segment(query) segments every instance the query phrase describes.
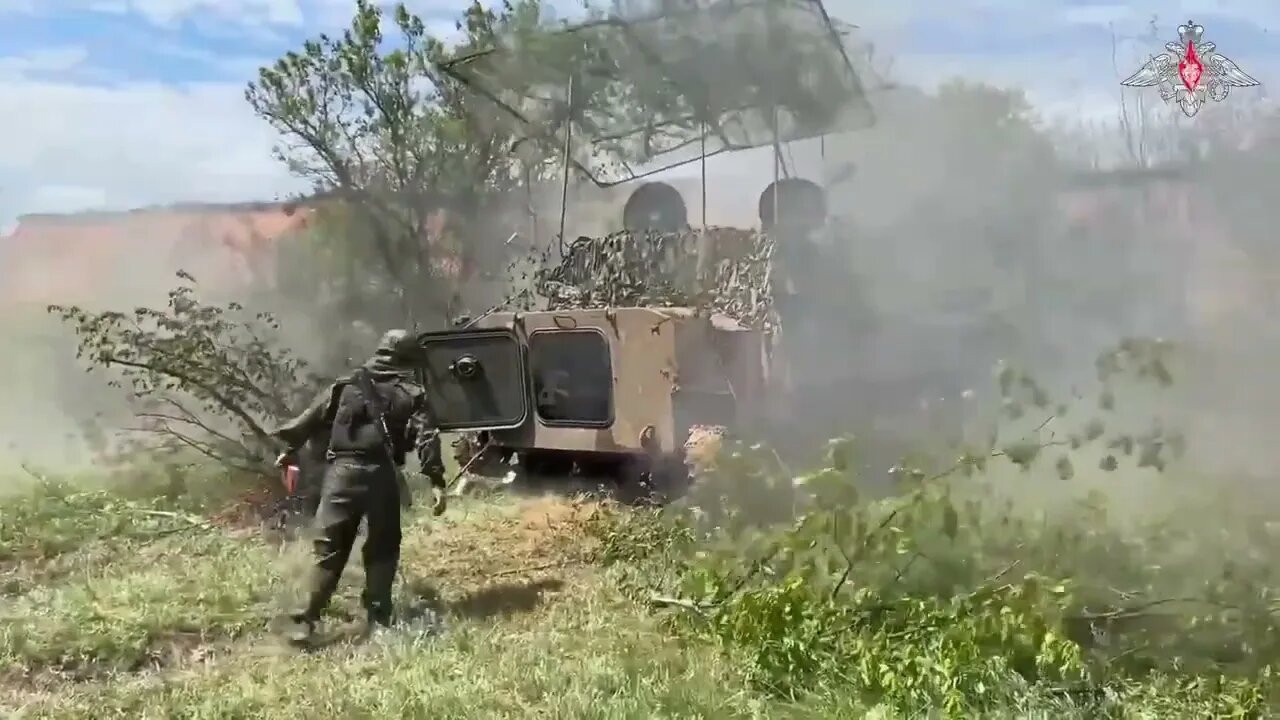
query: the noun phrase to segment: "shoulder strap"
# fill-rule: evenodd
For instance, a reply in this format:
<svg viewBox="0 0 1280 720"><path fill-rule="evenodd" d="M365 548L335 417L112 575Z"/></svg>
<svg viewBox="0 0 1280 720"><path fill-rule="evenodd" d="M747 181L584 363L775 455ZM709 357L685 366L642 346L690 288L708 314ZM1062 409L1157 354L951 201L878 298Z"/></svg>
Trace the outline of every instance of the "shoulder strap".
<svg viewBox="0 0 1280 720"><path fill-rule="evenodd" d="M385 418L385 409L383 405L381 396L377 394L371 374L366 368L360 368L353 374L352 379L360 390L370 417L373 421L381 437L384 447L389 457L393 460L395 456Z"/></svg>
<svg viewBox="0 0 1280 720"><path fill-rule="evenodd" d="M350 381L345 378L340 378L330 385L327 391L327 402L322 415L325 427L331 426L335 418L343 389Z"/></svg>

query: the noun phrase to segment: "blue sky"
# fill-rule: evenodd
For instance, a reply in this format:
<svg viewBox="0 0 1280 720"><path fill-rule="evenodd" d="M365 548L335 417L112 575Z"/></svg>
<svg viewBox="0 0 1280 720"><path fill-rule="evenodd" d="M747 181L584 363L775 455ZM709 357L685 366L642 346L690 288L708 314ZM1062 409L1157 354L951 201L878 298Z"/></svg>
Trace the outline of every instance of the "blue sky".
<svg viewBox="0 0 1280 720"><path fill-rule="evenodd" d="M0 0L0 187L0 228L20 213L127 207L186 200L268 199L299 188L270 152L275 138L247 109L241 92L258 67L319 32L336 30L351 16L352 0ZM902 80L925 84L956 75L1025 87L1046 113L1113 114L1120 89L1111 58L1113 31L1119 42L1119 70L1126 75L1173 34L1173 27L1189 18L1202 23L1221 50L1266 84L1280 72L1280 44L1268 29L1280 30L1280 4L1255 0L1144 0L1129 3L1076 0L827 0L830 13L860 26L860 36L894 59L894 72ZM440 0L409 2L432 27L447 32L465 4ZM1151 40L1148 24L1153 13L1159 13L1160 37Z"/></svg>

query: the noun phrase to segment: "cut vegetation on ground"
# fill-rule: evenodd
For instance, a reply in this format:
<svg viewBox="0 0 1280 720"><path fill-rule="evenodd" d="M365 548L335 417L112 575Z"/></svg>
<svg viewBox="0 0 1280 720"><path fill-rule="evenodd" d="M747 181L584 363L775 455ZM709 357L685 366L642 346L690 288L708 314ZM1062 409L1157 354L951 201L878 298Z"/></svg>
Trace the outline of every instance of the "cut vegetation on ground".
<svg viewBox="0 0 1280 720"><path fill-rule="evenodd" d="M1019 513L983 475L916 478L894 499L856 502L843 444L835 444L826 467L795 480L781 476L752 448L730 450L696 490L699 509L633 510L583 498L496 496L460 500L439 520L415 513L408 521L398 602L407 619L402 628L366 639L355 632L361 572L353 566L327 621L329 644L305 655L282 646L268 631L268 620L291 601L307 557L301 542L273 544L257 529L221 528L173 500L115 500L106 490L76 493L51 484L5 500L0 640L0 708L17 718L685 718L1022 717L1068 718L1265 717L1274 706L1270 671L1280 636L1267 597L1280 584L1267 565L1270 524L1238 521L1240 533L1152 523L1124 529L1108 520L1097 496L1082 496L1056 513Z"/></svg>

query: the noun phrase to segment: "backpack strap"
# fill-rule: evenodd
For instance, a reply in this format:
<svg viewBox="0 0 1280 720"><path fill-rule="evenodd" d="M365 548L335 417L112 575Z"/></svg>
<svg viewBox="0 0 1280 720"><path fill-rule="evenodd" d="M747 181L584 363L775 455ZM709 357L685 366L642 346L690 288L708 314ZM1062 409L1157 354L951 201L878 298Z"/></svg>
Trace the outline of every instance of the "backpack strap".
<svg viewBox="0 0 1280 720"><path fill-rule="evenodd" d="M378 395L370 372L365 368L360 368L352 375L352 380L360 390L364 400L366 408L380 435L389 460L394 464L396 456L385 417L386 409L382 402L382 398Z"/></svg>

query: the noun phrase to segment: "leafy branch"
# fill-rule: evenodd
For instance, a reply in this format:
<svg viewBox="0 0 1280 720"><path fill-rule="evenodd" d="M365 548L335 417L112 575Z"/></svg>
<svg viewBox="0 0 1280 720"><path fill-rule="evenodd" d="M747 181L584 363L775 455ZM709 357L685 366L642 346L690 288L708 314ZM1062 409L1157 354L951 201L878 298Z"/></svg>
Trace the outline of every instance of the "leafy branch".
<svg viewBox="0 0 1280 720"><path fill-rule="evenodd" d="M190 274L179 272L180 285L170 292L165 308L136 307L132 312L107 311L95 312L76 306L51 305L48 310L74 329L78 344L76 358L89 364L88 370L111 371L110 385L125 389L139 424L130 431L150 436L155 447L189 450L238 470L262 472L274 446L265 427L290 415L311 393L319 380L309 373L307 363L279 344L276 334L280 327L274 317L266 313L250 314L236 302L219 305L205 304L196 296L196 281Z"/></svg>

